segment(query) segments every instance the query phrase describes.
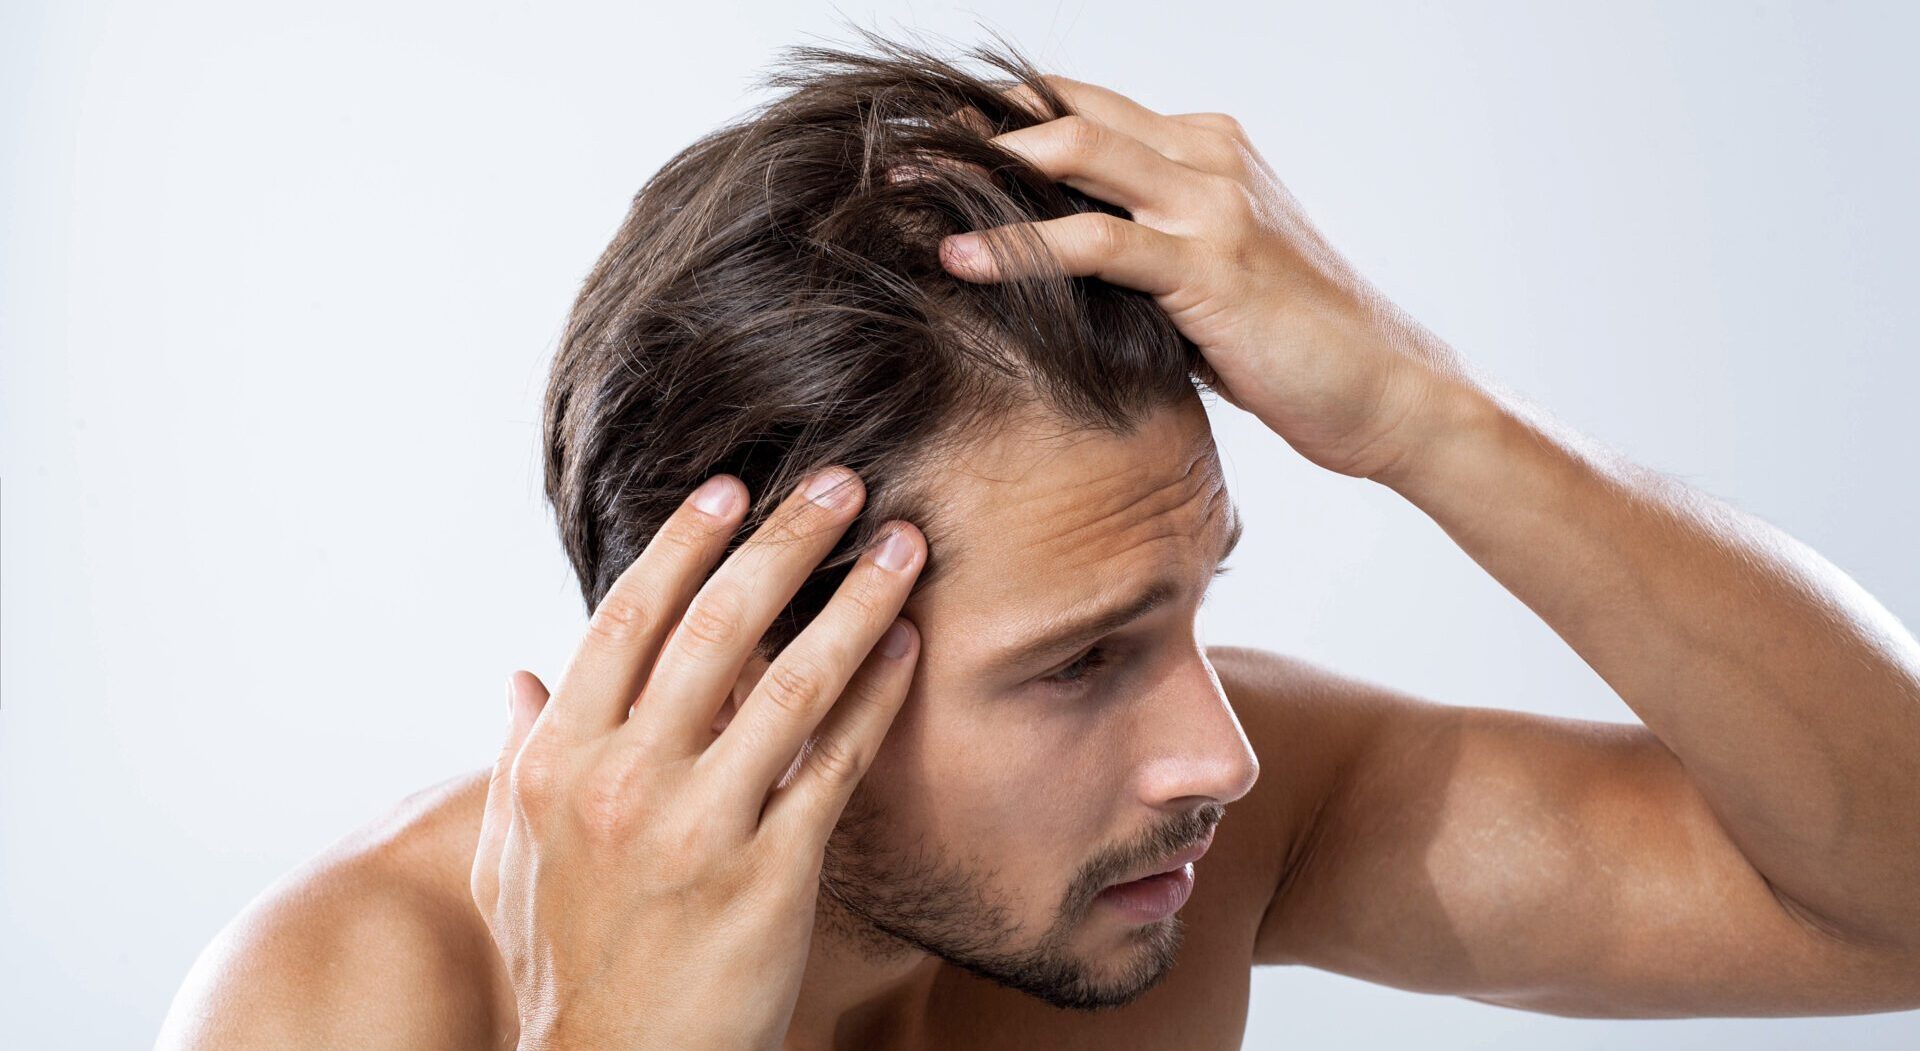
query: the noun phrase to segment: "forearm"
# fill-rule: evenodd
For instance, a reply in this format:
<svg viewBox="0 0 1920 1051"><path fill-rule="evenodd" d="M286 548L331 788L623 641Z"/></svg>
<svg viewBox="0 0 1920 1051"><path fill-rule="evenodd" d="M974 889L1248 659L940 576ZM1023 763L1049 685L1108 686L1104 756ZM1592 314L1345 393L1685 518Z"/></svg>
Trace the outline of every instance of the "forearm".
<svg viewBox="0 0 1920 1051"><path fill-rule="evenodd" d="M1424 510L1473 558L1555 629L1675 753L1745 856L1788 904L1846 938L1920 946L1920 697L1920 643L1878 602L1813 550L1757 519L1598 447L1521 401L1463 383L1434 398L1405 431L1421 436L1409 455L1375 477Z"/></svg>

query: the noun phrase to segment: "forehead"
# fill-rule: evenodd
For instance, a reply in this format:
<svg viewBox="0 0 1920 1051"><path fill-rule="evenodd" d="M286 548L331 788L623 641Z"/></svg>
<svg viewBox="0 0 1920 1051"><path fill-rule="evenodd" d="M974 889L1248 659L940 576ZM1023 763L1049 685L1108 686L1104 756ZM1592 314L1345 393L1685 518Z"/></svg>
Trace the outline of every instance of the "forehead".
<svg viewBox="0 0 1920 1051"><path fill-rule="evenodd" d="M1003 620L1020 609L1059 610L1160 579L1205 580L1233 515L1205 410L1197 397L1152 412L1133 433L1123 436L1077 427L1032 410L955 450L928 478L941 518L942 574L922 594L924 611L948 617L990 613Z"/></svg>

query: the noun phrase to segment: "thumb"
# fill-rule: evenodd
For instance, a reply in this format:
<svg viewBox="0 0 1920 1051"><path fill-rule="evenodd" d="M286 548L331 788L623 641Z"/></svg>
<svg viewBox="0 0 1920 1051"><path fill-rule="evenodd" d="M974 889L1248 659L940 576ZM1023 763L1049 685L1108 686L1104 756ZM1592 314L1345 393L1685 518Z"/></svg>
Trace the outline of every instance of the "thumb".
<svg viewBox="0 0 1920 1051"><path fill-rule="evenodd" d="M499 861L511 815L511 774L516 757L549 698L549 692L536 675L522 670L511 673L506 684L508 714L507 735L491 771L470 880L470 892L484 916L490 917L498 893Z"/></svg>
<svg viewBox="0 0 1920 1051"><path fill-rule="evenodd" d="M536 674L520 669L509 676L507 683L509 716L510 720L507 746L510 766L512 755L516 754L549 699L549 692Z"/></svg>

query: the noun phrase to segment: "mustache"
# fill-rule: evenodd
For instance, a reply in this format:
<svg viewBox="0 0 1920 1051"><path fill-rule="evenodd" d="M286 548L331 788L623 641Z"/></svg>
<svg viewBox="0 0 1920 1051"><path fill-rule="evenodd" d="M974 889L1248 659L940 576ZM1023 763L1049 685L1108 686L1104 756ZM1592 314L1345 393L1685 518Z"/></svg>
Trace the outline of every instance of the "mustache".
<svg viewBox="0 0 1920 1051"><path fill-rule="evenodd" d="M1202 805L1171 820L1155 826L1139 841L1122 850L1097 859L1080 882L1096 891L1138 869L1152 865L1204 840L1224 817L1226 806L1217 802Z"/></svg>

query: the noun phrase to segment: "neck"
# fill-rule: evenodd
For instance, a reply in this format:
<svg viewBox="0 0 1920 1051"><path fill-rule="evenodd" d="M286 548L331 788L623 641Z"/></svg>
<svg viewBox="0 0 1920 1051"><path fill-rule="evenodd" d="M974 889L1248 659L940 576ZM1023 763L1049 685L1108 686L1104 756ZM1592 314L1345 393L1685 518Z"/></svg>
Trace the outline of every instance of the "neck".
<svg viewBox="0 0 1920 1051"><path fill-rule="evenodd" d="M823 890L818 902L808 957L782 1051L836 1051L847 1048L876 1048L913 1045L915 1034L924 1031L928 1004L942 961L871 926L866 920L851 913Z"/></svg>

